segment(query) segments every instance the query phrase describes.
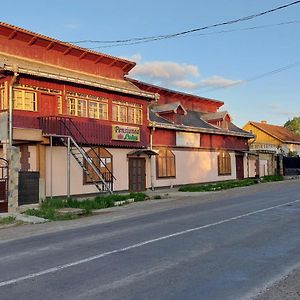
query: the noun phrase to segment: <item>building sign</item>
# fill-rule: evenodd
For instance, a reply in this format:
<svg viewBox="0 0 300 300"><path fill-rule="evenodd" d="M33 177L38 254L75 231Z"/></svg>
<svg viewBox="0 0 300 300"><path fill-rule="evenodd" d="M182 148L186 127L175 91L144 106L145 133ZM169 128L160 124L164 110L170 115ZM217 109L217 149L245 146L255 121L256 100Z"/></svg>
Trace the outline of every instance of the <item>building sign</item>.
<svg viewBox="0 0 300 300"><path fill-rule="evenodd" d="M135 142L139 142L140 140L140 129L139 127L135 127L118 125L112 125L112 140L117 140Z"/></svg>
<svg viewBox="0 0 300 300"><path fill-rule="evenodd" d="M185 147L200 147L200 133L179 132L176 132L176 146Z"/></svg>

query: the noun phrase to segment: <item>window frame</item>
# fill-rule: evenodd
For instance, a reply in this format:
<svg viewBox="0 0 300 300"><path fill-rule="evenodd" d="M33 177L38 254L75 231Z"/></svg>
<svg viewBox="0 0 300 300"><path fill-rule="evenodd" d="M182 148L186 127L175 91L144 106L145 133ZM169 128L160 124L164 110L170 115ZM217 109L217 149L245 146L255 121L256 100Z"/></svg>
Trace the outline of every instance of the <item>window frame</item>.
<svg viewBox="0 0 300 300"><path fill-rule="evenodd" d="M221 176L225 176L232 175L231 160L232 159L230 153L227 151L220 151L218 154L217 160L218 164L218 175Z"/></svg>
<svg viewBox="0 0 300 300"><path fill-rule="evenodd" d="M143 123L143 105L138 103L133 103L117 101L112 101L112 121L129 124L142 125Z"/></svg>
<svg viewBox="0 0 300 300"><path fill-rule="evenodd" d="M156 176L158 179L165 178L176 178L176 158L174 153L168 148L163 148L165 149L160 149L157 156L156 157Z"/></svg>
<svg viewBox="0 0 300 300"><path fill-rule="evenodd" d="M92 159L96 158L94 154L94 150L110 171L113 175L113 156L110 151L103 147L95 147L95 148L87 150L87 153L91 158ZM86 185L90 185L95 183L93 182L97 182L98 183L102 181L100 179L97 181L92 181L87 174L83 170L83 184ZM87 169L91 174L92 171L95 178L97 176L96 175L92 168L84 161L84 164ZM100 165L96 164L98 168L99 166L101 172L101 168L107 172L106 166L102 166L102 161L101 163L98 159ZM111 165L109 167L108 163L109 164Z"/></svg>
<svg viewBox="0 0 300 300"><path fill-rule="evenodd" d="M13 96L12 94L13 100L13 109L27 111L37 112L38 110L38 105L37 92L25 89L13 88ZM31 98L31 103L29 103L32 108L33 109L28 109L28 104L26 100L26 94L31 94L29 95L33 96L33 101ZM22 96L18 98L22 100L18 103L16 98L16 93L18 93ZM17 104L21 104L19 105L17 107Z"/></svg>

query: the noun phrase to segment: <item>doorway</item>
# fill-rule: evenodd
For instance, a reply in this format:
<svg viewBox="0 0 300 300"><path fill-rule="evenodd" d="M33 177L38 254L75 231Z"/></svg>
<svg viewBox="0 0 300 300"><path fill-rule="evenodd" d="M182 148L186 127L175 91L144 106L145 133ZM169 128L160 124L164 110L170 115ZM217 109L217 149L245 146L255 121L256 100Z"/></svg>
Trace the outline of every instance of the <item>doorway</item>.
<svg viewBox="0 0 300 300"><path fill-rule="evenodd" d="M237 155L235 156L236 160L236 178L240 180L243 179L244 179L244 166L243 155Z"/></svg>
<svg viewBox="0 0 300 300"><path fill-rule="evenodd" d="M138 192L145 191L146 187L146 177L145 162L145 158L129 158L129 190L133 192Z"/></svg>
<svg viewBox="0 0 300 300"><path fill-rule="evenodd" d="M57 99L55 95L47 94L42 93L41 96L40 107L41 107L39 111L40 111L42 115L47 116L55 116L57 113Z"/></svg>

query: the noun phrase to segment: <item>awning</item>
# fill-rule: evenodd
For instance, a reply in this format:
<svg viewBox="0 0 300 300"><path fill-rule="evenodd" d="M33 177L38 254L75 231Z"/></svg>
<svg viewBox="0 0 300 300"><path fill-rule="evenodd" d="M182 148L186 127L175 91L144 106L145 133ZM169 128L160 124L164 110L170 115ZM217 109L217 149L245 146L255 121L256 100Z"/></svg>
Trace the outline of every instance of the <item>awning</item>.
<svg viewBox="0 0 300 300"><path fill-rule="evenodd" d="M128 153L127 156L130 157L134 157L144 155L146 155L150 157L154 155L158 155L158 151L153 150L149 149L137 149L139 150L134 150Z"/></svg>

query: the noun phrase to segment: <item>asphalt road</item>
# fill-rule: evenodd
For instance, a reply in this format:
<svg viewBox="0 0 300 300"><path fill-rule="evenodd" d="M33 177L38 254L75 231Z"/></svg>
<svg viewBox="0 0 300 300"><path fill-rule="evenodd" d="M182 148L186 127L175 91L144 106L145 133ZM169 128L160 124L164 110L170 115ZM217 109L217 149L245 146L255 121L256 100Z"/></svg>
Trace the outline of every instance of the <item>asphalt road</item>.
<svg viewBox="0 0 300 300"><path fill-rule="evenodd" d="M250 299L300 265L300 181L287 181L278 183L264 184L223 192L219 192L199 197L190 197L182 199L135 204L123 210L92 218L93 222L86 219L76 223L56 223L9 229L10 236L0 233L0 286L0 299L147 299ZM21 238L22 231L26 237Z"/></svg>

